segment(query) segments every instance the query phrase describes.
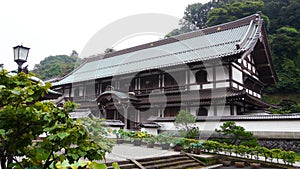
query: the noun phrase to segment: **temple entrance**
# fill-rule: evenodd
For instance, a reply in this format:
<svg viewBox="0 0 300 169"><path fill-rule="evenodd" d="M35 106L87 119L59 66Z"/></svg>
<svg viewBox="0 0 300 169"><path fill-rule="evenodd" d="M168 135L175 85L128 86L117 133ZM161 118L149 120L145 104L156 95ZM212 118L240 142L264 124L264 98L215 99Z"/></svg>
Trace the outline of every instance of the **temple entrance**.
<svg viewBox="0 0 300 169"><path fill-rule="evenodd" d="M139 121L138 120L138 113L136 109L132 106L137 102L137 99L133 96L131 96L128 94L116 91L107 91L101 94L100 94L98 98L97 99L97 103L99 108L105 119L110 120L120 120L125 124L124 129L128 129L135 130L137 126Z"/></svg>

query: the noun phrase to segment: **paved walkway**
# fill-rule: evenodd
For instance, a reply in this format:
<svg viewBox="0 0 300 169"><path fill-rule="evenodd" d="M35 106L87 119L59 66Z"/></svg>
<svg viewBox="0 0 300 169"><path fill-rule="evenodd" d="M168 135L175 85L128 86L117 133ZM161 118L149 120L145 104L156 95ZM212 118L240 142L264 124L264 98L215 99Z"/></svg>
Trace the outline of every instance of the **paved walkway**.
<svg viewBox="0 0 300 169"><path fill-rule="evenodd" d="M162 150L160 146L152 148L148 148L144 145L140 146L134 146L131 144L125 143L123 144L115 145L112 150L112 152L106 155L106 162L123 161L130 158L134 159L138 159L152 157L165 156L172 155L176 155L181 153L179 152L175 152L172 150ZM300 162L296 162L293 167L300 168ZM260 157L260 160L264 161L264 157ZM282 159L281 161L280 159L280 163L283 163Z"/></svg>
<svg viewBox="0 0 300 169"><path fill-rule="evenodd" d="M118 161L122 161L130 158L134 159L138 159L151 157L164 156L180 154L179 152L175 152L172 150L162 150L161 147L148 148L147 149L145 145L139 146L133 146L132 144L128 144L124 143L124 144L115 145L112 150L112 152L106 155L106 162Z"/></svg>

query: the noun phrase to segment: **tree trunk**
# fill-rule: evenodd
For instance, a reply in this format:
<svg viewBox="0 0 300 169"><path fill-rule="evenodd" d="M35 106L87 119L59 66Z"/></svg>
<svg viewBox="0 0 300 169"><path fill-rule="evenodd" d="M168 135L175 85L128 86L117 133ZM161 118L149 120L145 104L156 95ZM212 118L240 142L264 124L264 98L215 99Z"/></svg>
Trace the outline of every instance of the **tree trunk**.
<svg viewBox="0 0 300 169"><path fill-rule="evenodd" d="M7 169L6 164L6 157L2 156L4 157L1 157L1 169Z"/></svg>
<svg viewBox="0 0 300 169"><path fill-rule="evenodd" d="M7 164L7 166L8 166L13 163L13 157L8 157ZM6 168L8 169L12 169L12 167L8 167Z"/></svg>

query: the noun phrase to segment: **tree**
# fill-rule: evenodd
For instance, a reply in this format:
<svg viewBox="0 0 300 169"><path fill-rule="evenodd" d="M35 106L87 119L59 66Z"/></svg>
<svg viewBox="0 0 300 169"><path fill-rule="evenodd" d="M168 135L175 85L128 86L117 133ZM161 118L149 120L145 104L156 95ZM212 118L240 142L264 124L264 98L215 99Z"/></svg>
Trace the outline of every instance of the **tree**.
<svg viewBox="0 0 300 169"><path fill-rule="evenodd" d="M175 29L173 30L164 37L168 37L175 36L177 35L195 30L205 28L206 26L208 12L215 7L218 3L219 2L214 0L212 1L204 4L198 3L192 4L187 6L184 12L184 16L183 17L180 21L179 23L180 27L179 29Z"/></svg>
<svg viewBox="0 0 300 169"><path fill-rule="evenodd" d="M105 54L115 52L116 50L112 48L108 48L106 49L105 49L104 53L107 53Z"/></svg>
<svg viewBox="0 0 300 169"><path fill-rule="evenodd" d="M281 27L286 26L292 27L298 29L300 29L300 25L298 24L300 21L300 1L298 0L264 0L264 4L265 4L263 9L262 12L270 18L270 22L271 26L268 33L272 34L276 32L276 30L280 29Z"/></svg>
<svg viewBox="0 0 300 169"><path fill-rule="evenodd" d="M300 34L298 30L294 28L290 27L282 27L275 32L277 33L270 36L270 41L272 52L273 59L275 68L276 68L279 80L274 90L270 92L300 92L300 54Z"/></svg>
<svg viewBox="0 0 300 169"><path fill-rule="evenodd" d="M78 57L78 53L74 50L71 51L73 52L69 55L72 57Z"/></svg>
<svg viewBox="0 0 300 169"><path fill-rule="evenodd" d="M75 121L69 118L69 112L76 110L76 104L67 101L63 107L59 107L51 102L43 102L39 101L47 92L50 87L49 82L44 86L40 83L35 82L29 79L30 75L22 73L15 75L10 74L5 70L0 72L0 155L1 169L18 168L48 168L57 162L66 159L72 163L82 157L92 160L102 160L105 156L105 152L110 151L101 145L103 144L92 139L80 120ZM43 133L47 133L47 137L42 141L34 144L31 142ZM24 157L20 162L16 157Z"/></svg>
<svg viewBox="0 0 300 169"><path fill-rule="evenodd" d="M220 3L218 7L213 9L208 13L206 25L211 26L231 21L247 16L248 16L259 11L263 9L264 4L263 0L252 1L248 0L230 0L232 1L228 1L228 3Z"/></svg>
<svg viewBox="0 0 300 169"><path fill-rule="evenodd" d="M230 121L223 123L220 127L220 129L215 129L216 132L221 135L221 138L217 140L224 142L228 144L239 145L243 145L251 147L254 147L258 145L256 138L253 135L253 133L246 131L245 132L245 128L241 126L237 126L235 122L231 121Z"/></svg>
<svg viewBox="0 0 300 169"><path fill-rule="evenodd" d="M178 114L176 115L174 123L176 127L178 127L180 130L181 134L187 138L195 138L199 136L199 128L194 126L196 121L196 116L193 115L184 110L180 110Z"/></svg>
<svg viewBox="0 0 300 169"><path fill-rule="evenodd" d="M34 73L40 78L44 80L50 79L56 77L62 77L66 75L72 71L78 66L81 61L81 59L76 56L77 51L73 51L72 56L62 55L51 56L47 57L38 64L35 65L33 70L32 72Z"/></svg>

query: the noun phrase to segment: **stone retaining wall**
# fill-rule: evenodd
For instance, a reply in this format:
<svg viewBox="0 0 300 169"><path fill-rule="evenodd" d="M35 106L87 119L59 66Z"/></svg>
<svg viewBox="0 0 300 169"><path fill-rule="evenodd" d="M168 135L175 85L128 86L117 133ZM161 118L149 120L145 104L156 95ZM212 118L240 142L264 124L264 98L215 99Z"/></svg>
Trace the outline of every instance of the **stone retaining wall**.
<svg viewBox="0 0 300 169"><path fill-rule="evenodd" d="M300 152L300 140L283 139L261 139L259 140L258 140L260 145L271 149L275 148L279 148L283 150L298 152Z"/></svg>

